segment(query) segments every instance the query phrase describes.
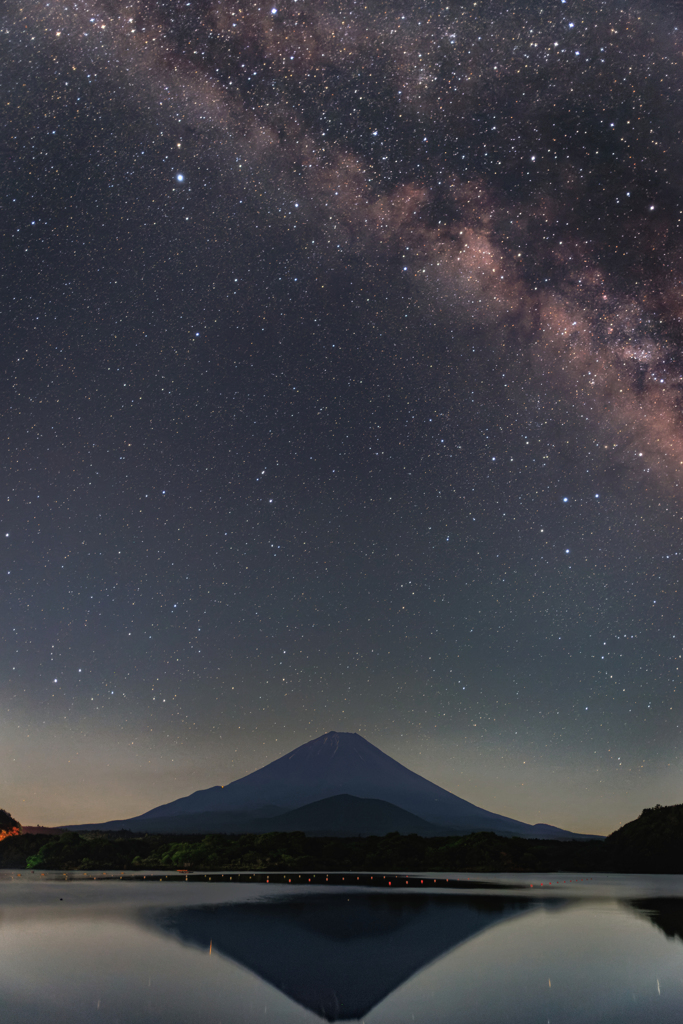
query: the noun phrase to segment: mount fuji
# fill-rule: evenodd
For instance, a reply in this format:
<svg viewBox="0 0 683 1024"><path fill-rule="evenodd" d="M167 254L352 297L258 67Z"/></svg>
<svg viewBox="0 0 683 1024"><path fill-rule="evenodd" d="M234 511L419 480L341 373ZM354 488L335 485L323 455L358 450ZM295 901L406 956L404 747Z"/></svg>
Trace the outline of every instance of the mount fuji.
<svg viewBox="0 0 683 1024"><path fill-rule="evenodd" d="M546 824L531 825L482 809L416 774L355 733L329 732L299 747L262 768L227 785L211 787L154 808L136 817L96 824L66 826L75 830L128 830L151 833L250 832L289 831L288 824L300 819L308 823L304 831L321 834L316 825L316 814L323 814L325 834L368 834L366 801L383 801L395 808L397 827L385 831L404 831L410 818L414 833L462 835L485 830L503 835L553 839L576 839L597 838L577 834ZM330 798L354 797L362 820L356 830L352 820L354 801ZM344 820L335 831L333 811L337 805ZM293 818L291 812L306 808L306 813ZM384 822L389 822L385 807Z"/></svg>

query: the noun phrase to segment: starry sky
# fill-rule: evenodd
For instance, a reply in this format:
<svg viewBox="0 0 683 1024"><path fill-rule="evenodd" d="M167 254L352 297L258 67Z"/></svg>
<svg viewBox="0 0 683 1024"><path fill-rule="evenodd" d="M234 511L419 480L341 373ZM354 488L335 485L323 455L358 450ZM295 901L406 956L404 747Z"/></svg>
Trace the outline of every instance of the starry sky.
<svg viewBox="0 0 683 1024"><path fill-rule="evenodd" d="M0 747L3 805L25 823L52 824L128 816L205 786L231 781L329 729L358 732L409 767L482 807L524 820L605 834L652 804L681 802L683 479L683 145L683 19L675 4L588 0L425 2L201 0L9 0L0 29L2 94L2 433L0 603Z"/></svg>

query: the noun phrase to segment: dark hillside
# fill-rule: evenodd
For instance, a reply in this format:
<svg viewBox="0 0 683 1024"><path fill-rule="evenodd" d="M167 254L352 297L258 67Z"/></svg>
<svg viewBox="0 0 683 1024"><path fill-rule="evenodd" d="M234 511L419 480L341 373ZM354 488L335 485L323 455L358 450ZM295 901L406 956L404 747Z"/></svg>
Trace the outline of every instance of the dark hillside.
<svg viewBox="0 0 683 1024"><path fill-rule="evenodd" d="M667 873L683 873L683 804L667 806L658 805L643 810L640 816L614 832L605 841L606 852L616 871Z"/></svg>
<svg viewBox="0 0 683 1024"><path fill-rule="evenodd" d="M0 809L0 833L5 832L10 832L16 829L19 830L21 829L19 822L14 819L8 812L3 809Z"/></svg>

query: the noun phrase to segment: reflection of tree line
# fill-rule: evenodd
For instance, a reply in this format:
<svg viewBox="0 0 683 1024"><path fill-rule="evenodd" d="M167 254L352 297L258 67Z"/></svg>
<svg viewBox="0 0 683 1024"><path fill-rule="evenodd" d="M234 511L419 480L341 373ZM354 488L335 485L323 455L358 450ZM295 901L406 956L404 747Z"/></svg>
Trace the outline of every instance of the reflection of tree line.
<svg viewBox="0 0 683 1024"><path fill-rule="evenodd" d="M669 938L683 940L683 899L669 898L654 898L629 901L628 906L639 914L646 917Z"/></svg>

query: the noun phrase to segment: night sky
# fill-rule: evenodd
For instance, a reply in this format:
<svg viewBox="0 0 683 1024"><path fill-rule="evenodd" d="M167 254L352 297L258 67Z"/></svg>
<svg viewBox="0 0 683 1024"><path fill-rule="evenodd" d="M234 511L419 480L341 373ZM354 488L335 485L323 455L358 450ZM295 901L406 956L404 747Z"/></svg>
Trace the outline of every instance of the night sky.
<svg viewBox="0 0 683 1024"><path fill-rule="evenodd" d="M683 16L671 5L562 0L455 4L326 0L124 2L11 0L0 30L2 214L0 676L1 804L25 823L53 824L128 816L210 784L225 784L329 729L358 732L415 771L492 811L581 831L609 832L648 805L681 802L683 479Z"/></svg>

